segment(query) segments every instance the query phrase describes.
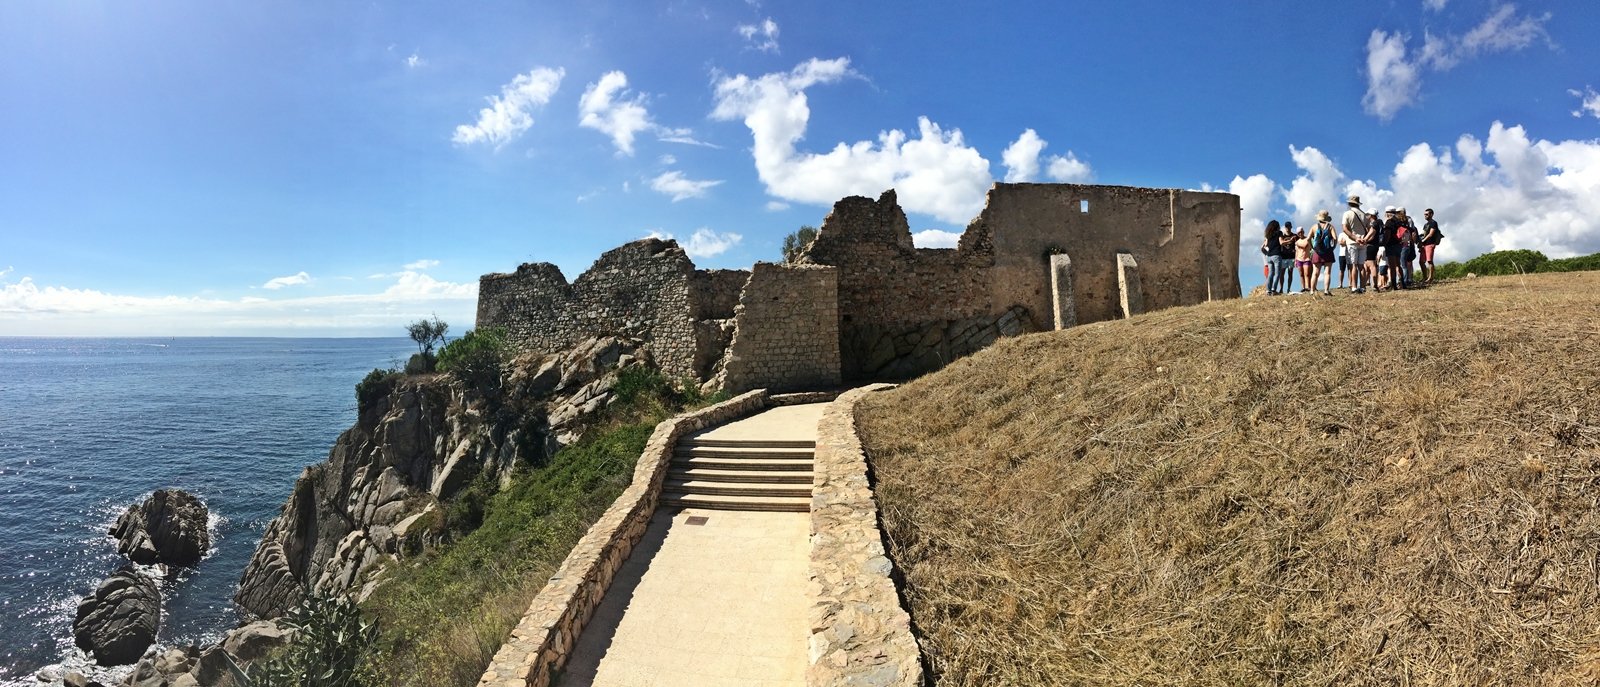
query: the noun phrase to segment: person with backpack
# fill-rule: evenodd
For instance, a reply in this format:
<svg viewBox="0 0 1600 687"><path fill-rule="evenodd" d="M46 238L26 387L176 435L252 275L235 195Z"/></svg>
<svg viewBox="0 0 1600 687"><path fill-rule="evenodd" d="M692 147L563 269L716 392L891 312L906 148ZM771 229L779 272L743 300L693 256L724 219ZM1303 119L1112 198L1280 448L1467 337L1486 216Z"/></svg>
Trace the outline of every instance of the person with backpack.
<svg viewBox="0 0 1600 687"><path fill-rule="evenodd" d="M1430 285L1434 279L1434 253L1443 236L1435 219L1433 210L1429 208L1424 211L1424 222L1422 234L1419 241L1420 245L1419 266L1423 274L1423 282Z"/></svg>
<svg viewBox="0 0 1600 687"><path fill-rule="evenodd" d="M1364 279L1374 293L1382 289L1383 284L1378 280L1381 274L1378 269L1378 257L1382 249L1381 238L1383 231L1383 222L1376 213L1366 214L1367 228L1362 237L1362 243L1364 247L1363 261Z"/></svg>
<svg viewBox="0 0 1600 687"><path fill-rule="evenodd" d="M1280 237L1279 267L1281 278L1279 293L1284 295L1292 290L1295 271L1295 243L1298 237L1295 232L1292 221L1283 221Z"/></svg>
<svg viewBox="0 0 1600 687"><path fill-rule="evenodd" d="M1335 246L1334 232L1331 222L1331 214L1325 209L1318 213L1316 225L1310 234L1310 246L1314 273L1310 285L1314 291L1318 278L1323 282L1323 294L1331 296L1331 285Z"/></svg>
<svg viewBox="0 0 1600 687"><path fill-rule="evenodd" d="M1383 275L1383 286L1391 291L1397 290L1401 284L1402 274L1400 262L1401 250L1401 237L1405 228L1397 207L1390 207L1386 209L1386 216L1381 233L1382 247L1386 263Z"/></svg>
<svg viewBox="0 0 1600 687"><path fill-rule="evenodd" d="M1419 242L1419 233L1413 218L1409 215L1404 207L1400 207L1397 212L1403 223L1400 238L1402 250L1402 287L1409 289L1415 286L1414 278L1415 273L1413 265L1418 256L1417 246Z"/></svg>

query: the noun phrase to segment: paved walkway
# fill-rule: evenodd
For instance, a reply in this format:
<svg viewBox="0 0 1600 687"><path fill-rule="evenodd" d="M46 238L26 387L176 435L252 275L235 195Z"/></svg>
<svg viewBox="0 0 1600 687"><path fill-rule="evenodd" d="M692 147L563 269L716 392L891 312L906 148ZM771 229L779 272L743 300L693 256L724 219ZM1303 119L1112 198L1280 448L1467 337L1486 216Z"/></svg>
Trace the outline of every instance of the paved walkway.
<svg viewBox="0 0 1600 687"><path fill-rule="evenodd" d="M808 636L806 591L809 550L809 515L798 513L661 508L655 514L646 533L618 573L577 644L560 683L565 687L735 687L803 687ZM746 419L704 432L690 439L726 441L783 441L814 440L816 423L827 404L778 407Z"/></svg>

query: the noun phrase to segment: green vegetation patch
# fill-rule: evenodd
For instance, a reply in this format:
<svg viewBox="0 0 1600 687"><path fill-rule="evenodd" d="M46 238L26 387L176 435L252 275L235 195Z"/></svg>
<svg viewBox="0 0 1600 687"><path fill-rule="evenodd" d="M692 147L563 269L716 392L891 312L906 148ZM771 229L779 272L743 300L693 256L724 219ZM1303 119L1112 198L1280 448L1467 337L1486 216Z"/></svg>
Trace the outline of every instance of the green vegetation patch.
<svg viewBox="0 0 1600 687"><path fill-rule="evenodd" d="M1550 259L1539 251L1521 249L1490 252L1471 259L1463 263L1454 262L1438 265L1436 277L1441 278L1461 278L1470 273L1479 276L1499 276L1534 273L1549 273L1600 270L1600 253L1561 259Z"/></svg>

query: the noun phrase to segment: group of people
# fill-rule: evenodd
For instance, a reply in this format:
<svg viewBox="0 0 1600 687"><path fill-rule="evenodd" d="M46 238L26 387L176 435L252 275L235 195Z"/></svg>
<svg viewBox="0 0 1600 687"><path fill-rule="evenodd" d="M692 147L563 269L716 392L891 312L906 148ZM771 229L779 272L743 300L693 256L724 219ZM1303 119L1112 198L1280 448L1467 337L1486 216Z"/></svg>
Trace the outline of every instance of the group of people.
<svg viewBox="0 0 1600 687"><path fill-rule="evenodd" d="M1319 211L1315 226L1296 230L1291 222L1270 221L1266 226L1261 249L1265 262L1266 288L1269 296L1292 292L1294 275L1300 275L1300 293L1314 293L1319 280L1322 284L1321 294L1331 295L1334 268L1338 270L1338 288L1348 288L1353 293L1413 288L1434 281L1434 253L1443 237L1431 208L1424 210L1424 222L1419 228L1403 207L1387 207L1382 216L1362 210L1360 197L1351 195L1339 227L1334 225L1329 210Z"/></svg>

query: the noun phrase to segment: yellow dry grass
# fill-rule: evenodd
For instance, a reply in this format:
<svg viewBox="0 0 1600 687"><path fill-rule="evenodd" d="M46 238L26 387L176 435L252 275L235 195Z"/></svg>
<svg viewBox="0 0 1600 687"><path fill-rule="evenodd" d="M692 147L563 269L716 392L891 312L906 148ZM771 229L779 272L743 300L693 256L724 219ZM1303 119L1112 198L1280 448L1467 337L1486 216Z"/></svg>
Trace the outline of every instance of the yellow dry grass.
<svg viewBox="0 0 1600 687"><path fill-rule="evenodd" d="M859 414L891 550L926 658L939 685L1385 685L1594 684L1600 679L1600 272L1461 280L1418 292L1226 301L1008 340L924 378L867 399Z"/></svg>

